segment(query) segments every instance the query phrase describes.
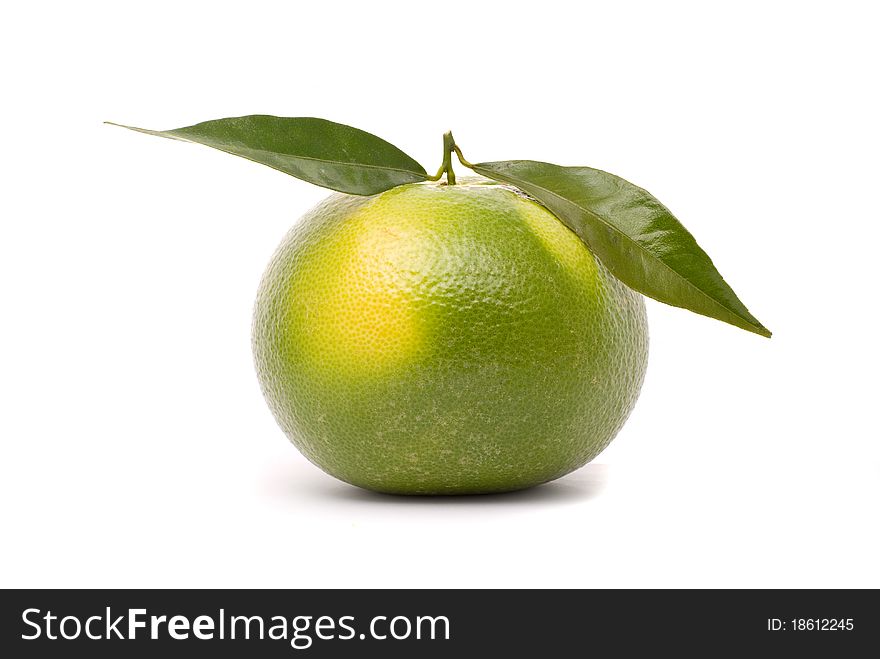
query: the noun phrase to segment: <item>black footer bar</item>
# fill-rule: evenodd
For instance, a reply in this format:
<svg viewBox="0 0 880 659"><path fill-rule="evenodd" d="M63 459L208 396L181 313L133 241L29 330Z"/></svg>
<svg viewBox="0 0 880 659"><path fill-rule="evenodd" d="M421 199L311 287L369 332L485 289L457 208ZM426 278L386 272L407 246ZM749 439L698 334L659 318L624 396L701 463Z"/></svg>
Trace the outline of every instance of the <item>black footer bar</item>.
<svg viewBox="0 0 880 659"><path fill-rule="evenodd" d="M606 650L625 656L673 652L677 656L729 656L729 652L797 652L799 656L867 656L862 653L880 651L880 599L877 591L857 590L8 590L0 592L0 657L188 657L199 656L296 657L380 656L384 657L537 656L575 652L585 654Z"/></svg>

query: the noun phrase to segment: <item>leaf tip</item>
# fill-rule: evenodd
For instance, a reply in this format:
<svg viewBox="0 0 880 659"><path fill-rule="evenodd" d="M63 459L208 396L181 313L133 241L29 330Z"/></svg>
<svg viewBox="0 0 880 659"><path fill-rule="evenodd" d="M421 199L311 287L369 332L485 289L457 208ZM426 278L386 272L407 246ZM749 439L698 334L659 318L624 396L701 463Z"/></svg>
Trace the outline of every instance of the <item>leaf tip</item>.
<svg viewBox="0 0 880 659"><path fill-rule="evenodd" d="M753 318L746 324L732 323L750 332L769 339L772 337L772 332L755 319Z"/></svg>
<svg viewBox="0 0 880 659"><path fill-rule="evenodd" d="M110 121L104 121L103 124L122 128L139 132L146 132L145 129L142 129L135 127Z"/></svg>

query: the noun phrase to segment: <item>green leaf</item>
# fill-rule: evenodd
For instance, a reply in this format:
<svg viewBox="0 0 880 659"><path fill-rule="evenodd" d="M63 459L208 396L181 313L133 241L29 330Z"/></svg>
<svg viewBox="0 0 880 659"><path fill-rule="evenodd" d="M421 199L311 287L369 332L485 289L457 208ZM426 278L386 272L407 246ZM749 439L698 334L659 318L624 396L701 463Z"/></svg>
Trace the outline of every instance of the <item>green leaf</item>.
<svg viewBox="0 0 880 659"><path fill-rule="evenodd" d="M208 121L188 127L165 131L156 131L126 126L122 127L152 135L202 144L257 162L317 185L350 194L363 195L375 194L403 184L427 180L427 175L423 167L395 146L365 131L322 119L305 117L287 118L264 115L251 115Z"/></svg>
<svg viewBox="0 0 880 659"><path fill-rule="evenodd" d="M536 161L518 160L475 164L472 168L479 174L517 187L544 205L585 242L611 272L626 285L659 301L717 319L766 337L772 335L745 307L692 236L670 212L648 192L615 175L587 167L565 167Z"/></svg>

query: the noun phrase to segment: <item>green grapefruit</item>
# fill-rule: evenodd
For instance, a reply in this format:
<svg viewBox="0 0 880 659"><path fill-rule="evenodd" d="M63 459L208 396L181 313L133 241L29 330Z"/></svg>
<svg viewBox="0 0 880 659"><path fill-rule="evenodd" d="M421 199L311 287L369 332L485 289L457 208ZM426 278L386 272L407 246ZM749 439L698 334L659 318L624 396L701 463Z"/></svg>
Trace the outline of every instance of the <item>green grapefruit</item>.
<svg viewBox="0 0 880 659"><path fill-rule="evenodd" d="M459 185L424 183L404 185L370 197L333 194L301 219L282 242L261 281L255 311L253 346L259 379L265 396L281 428L307 458L334 477L363 488L397 494L463 494L511 491L550 481L584 465L604 449L624 423L638 396L647 364L647 327L642 297L616 280L571 231L547 210L516 190L482 179L459 179Z"/></svg>

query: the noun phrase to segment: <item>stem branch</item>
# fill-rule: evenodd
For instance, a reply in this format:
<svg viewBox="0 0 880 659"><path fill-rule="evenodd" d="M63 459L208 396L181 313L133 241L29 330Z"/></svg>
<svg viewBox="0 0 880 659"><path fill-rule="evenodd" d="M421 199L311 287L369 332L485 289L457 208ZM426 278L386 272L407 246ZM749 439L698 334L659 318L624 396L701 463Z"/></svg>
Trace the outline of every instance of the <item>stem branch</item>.
<svg viewBox="0 0 880 659"><path fill-rule="evenodd" d="M453 144L453 148L456 155L460 163L464 166L468 168L473 170L474 166L464 158L463 154L461 150L457 144Z"/></svg>
<svg viewBox="0 0 880 659"><path fill-rule="evenodd" d="M443 136L443 160L441 165L437 172L434 176L427 177L427 180L434 181L438 181L445 173L447 185L456 185L456 180L455 174L452 168L452 154L455 153L461 163L465 166L472 169L472 165L465 160L460 149L456 144L451 131L447 131Z"/></svg>

